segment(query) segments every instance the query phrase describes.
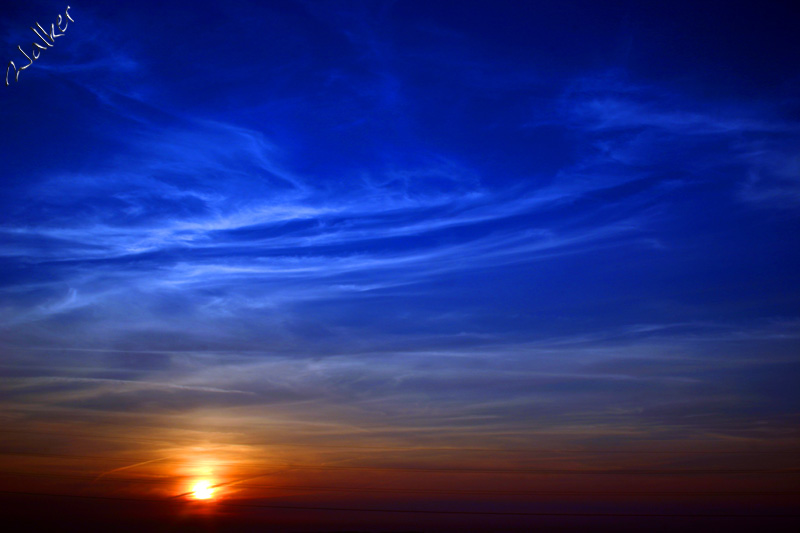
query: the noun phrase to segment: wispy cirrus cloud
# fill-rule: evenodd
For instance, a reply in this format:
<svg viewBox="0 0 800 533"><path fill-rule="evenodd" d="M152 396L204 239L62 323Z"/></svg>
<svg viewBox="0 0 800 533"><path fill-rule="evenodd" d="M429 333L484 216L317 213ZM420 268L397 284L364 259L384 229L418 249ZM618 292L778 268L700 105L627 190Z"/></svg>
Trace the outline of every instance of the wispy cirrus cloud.
<svg viewBox="0 0 800 533"><path fill-rule="evenodd" d="M333 418L326 431L343 434L355 427L376 438L389 429L396 439L420 442L435 426L447 430L458 441L486 442L496 431L520 443L543 438L574 447L596 435L628 434L626 438L646 439L653 428L673 439L708 440L722 435L757 442L761 437L735 413L750 403L755 410L772 406L770 418L778 423L791 413L773 408L783 402L764 389L784 382L779 378L797 364L789 356L759 357L760 348L741 344L743 337L779 345L797 324L784 323L734 331L728 328L695 326L685 332L666 325L648 337L617 338L600 347L583 339L553 339L548 343L496 344L421 350L332 354L320 360L315 354L174 352L161 354L170 362L159 367L139 367L138 373L112 379L92 376L105 371L89 362L72 366L68 377L35 376L3 379L0 387L9 402L33 406L49 405L62 415L70 410L117 412L135 412L147 404L149 419L200 410L226 412L230 423L257 422L257 413L268 404L273 420L302 428L322 406ZM105 352L105 361L122 361L131 354ZM723 355L717 348L721 341L732 349ZM36 368L28 358L27 373ZM392 419L391 429L385 425L386 416Z"/></svg>

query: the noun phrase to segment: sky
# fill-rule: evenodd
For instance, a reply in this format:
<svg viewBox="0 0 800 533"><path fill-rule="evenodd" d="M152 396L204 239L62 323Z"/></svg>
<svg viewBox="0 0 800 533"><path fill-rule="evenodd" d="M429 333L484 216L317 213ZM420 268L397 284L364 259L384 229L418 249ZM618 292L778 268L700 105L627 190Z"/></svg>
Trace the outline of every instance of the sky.
<svg viewBox="0 0 800 533"><path fill-rule="evenodd" d="M114 521L97 510L105 502L163 525L270 524L279 530L355 528L386 531L530 530L531 525L629 527L624 514L750 513L776 529L790 522L766 517L798 509L800 437L800 40L789 4L711 1L635 2L452 0L97 1L3 0L0 21L0 60L14 62L0 96L0 180L0 491L23 520L46 497L86 519ZM204 479L216 487L215 504L192 502L191 485ZM30 30L37 22L48 31L58 18L69 25L50 43ZM685 527L718 523L684 517Z"/></svg>

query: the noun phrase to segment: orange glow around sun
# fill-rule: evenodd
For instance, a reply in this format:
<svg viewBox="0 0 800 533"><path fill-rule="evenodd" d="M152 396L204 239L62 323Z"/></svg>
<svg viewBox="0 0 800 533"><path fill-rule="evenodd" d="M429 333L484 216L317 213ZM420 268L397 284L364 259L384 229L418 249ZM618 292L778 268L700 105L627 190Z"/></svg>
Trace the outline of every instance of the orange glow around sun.
<svg viewBox="0 0 800 533"><path fill-rule="evenodd" d="M201 500L205 500L210 499L214 497L214 488L209 481L204 480L196 482L192 488L192 494L193 498Z"/></svg>

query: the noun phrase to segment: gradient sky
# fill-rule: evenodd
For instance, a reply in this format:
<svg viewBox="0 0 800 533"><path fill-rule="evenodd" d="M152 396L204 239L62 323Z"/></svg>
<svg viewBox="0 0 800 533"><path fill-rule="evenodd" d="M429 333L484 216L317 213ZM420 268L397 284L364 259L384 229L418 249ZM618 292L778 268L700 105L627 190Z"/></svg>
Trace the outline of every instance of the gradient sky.
<svg viewBox="0 0 800 533"><path fill-rule="evenodd" d="M415 485L438 484L407 468L590 469L795 468L800 437L800 35L788 3L701 1L650 2L414 1L74 1L66 33L0 93L0 161L0 398L2 487L54 493L104 493L165 498L179 493L203 465L224 461L236 467L211 473L217 481L242 479L271 466L288 464L393 468ZM632 486L799 490L796 474L722 476L687 484L680 475L652 480L637 470L625 479L586 476L547 483L572 490ZM4 1L0 21L1 60L23 66L36 38L29 26L54 24L66 1ZM505 473L470 481L484 488L536 489L542 482ZM540 510L529 498L496 503L492 510ZM302 486L308 470L284 468L280 482ZM372 483L331 470L325 484ZM452 508L425 499L385 506ZM89 481L109 469L152 460L158 461ZM369 506L363 495L350 495L349 506ZM441 481L442 487L469 486L463 478ZM61 470L60 482L41 474ZM307 492L285 501L311 501Z"/></svg>

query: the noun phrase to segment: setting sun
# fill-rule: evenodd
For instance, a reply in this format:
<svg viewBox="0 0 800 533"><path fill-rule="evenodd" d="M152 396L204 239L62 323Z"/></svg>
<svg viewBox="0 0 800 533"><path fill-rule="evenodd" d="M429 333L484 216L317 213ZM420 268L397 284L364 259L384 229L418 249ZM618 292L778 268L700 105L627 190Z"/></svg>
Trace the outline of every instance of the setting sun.
<svg viewBox="0 0 800 533"><path fill-rule="evenodd" d="M208 481L198 481L192 488L192 496L196 499L209 499L213 498L214 493L214 489Z"/></svg>

